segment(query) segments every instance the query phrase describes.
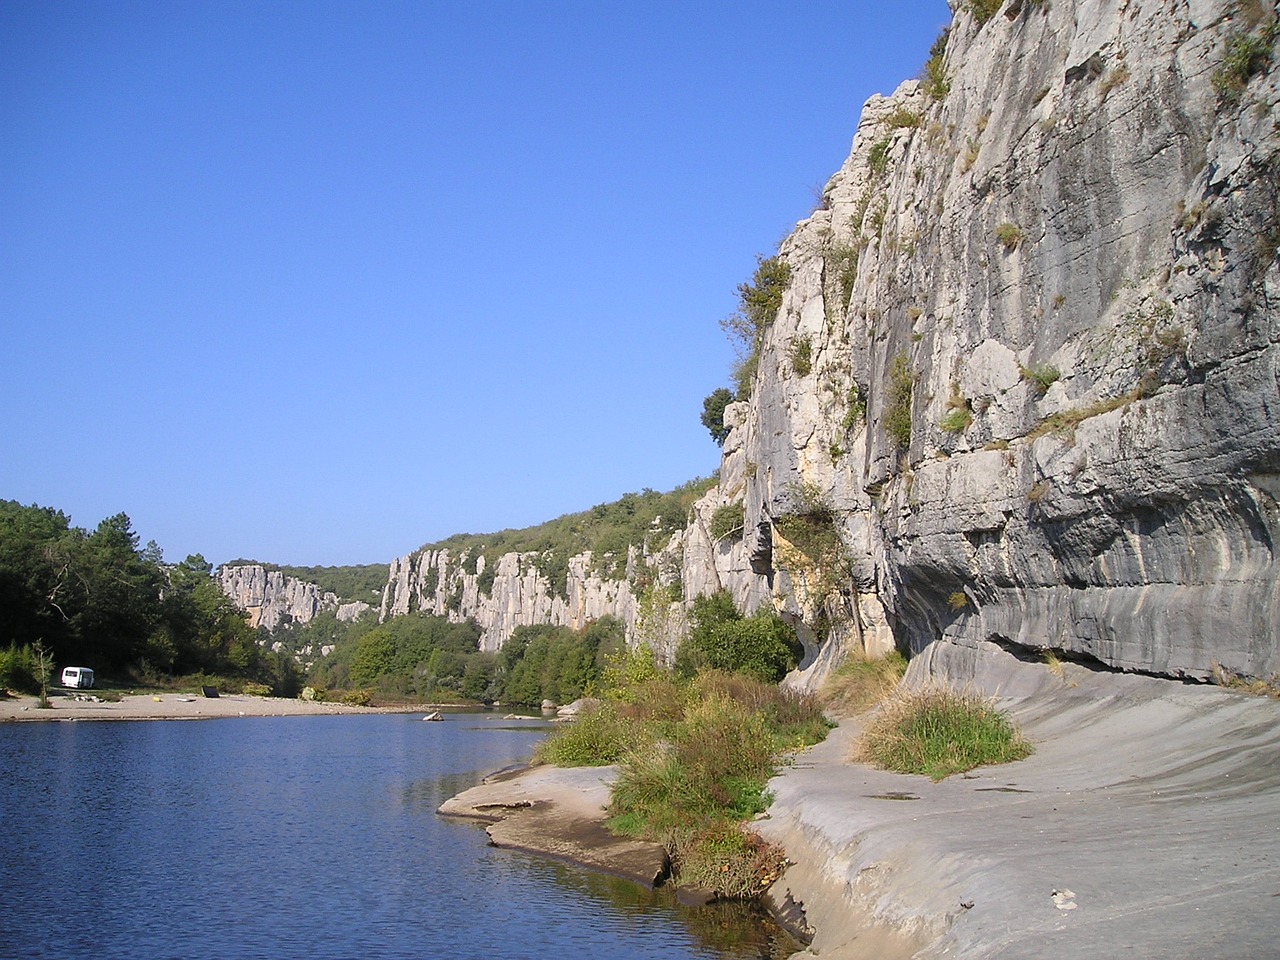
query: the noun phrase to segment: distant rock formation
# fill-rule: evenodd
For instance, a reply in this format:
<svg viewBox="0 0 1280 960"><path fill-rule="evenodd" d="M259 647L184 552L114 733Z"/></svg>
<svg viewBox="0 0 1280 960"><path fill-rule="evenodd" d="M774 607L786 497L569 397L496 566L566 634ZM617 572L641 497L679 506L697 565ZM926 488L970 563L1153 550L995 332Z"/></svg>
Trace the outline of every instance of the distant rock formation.
<svg viewBox="0 0 1280 960"><path fill-rule="evenodd" d="M353 621L370 609L370 605L361 601L341 602L335 594L321 591L319 586L255 565L222 566L217 574L223 591L246 615L250 626L256 628L261 626L272 632L284 620L305 624L323 610L333 609L339 621Z"/></svg>

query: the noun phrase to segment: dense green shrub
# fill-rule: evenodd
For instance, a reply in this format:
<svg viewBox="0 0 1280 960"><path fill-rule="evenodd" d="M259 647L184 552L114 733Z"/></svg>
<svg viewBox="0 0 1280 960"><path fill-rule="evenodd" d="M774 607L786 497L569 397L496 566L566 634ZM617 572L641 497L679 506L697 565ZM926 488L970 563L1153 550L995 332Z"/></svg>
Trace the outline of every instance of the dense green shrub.
<svg viewBox="0 0 1280 960"><path fill-rule="evenodd" d="M0 691L10 690L33 695L38 694L41 689L37 659L34 652L30 646L11 643L7 650L0 650Z"/></svg>
<svg viewBox="0 0 1280 960"><path fill-rule="evenodd" d="M803 651L793 628L770 609L762 609L750 617L741 617L727 591L720 591L715 594L695 599L690 618L690 633L677 651L675 666L677 675L690 677L701 670L709 669L740 673L767 682L777 682L797 663Z"/></svg>
<svg viewBox="0 0 1280 960"><path fill-rule="evenodd" d="M704 399L701 420L702 425L707 428L716 444L722 447L731 430L724 423L724 411L726 406L734 400L733 394L725 388L718 388Z"/></svg>
<svg viewBox="0 0 1280 960"><path fill-rule="evenodd" d="M710 525L710 532L714 541L720 541L731 536L738 540L742 537L745 524L745 506L741 500L735 503L723 505L714 511Z"/></svg>

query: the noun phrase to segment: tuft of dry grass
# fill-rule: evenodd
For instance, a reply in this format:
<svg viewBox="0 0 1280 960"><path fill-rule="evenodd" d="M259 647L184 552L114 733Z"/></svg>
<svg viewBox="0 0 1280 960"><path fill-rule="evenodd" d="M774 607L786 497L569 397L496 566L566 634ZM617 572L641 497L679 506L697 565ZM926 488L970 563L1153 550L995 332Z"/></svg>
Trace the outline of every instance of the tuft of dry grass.
<svg viewBox="0 0 1280 960"><path fill-rule="evenodd" d="M837 717L850 717L866 711L881 702L893 693L906 669L906 659L895 651L883 657L868 657L862 654L851 655L825 682L819 695L831 715Z"/></svg>
<svg viewBox="0 0 1280 960"><path fill-rule="evenodd" d="M1268 696L1280 699L1280 674L1274 674L1268 679L1248 677L1234 672L1213 660L1211 667L1212 679L1215 684L1222 687L1255 696Z"/></svg>

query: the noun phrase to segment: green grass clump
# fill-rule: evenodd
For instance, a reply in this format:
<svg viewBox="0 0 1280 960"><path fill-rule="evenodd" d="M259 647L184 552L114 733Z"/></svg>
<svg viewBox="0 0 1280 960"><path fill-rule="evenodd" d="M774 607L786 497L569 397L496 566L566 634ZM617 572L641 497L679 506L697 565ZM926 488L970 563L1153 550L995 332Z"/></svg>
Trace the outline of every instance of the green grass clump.
<svg viewBox="0 0 1280 960"><path fill-rule="evenodd" d="M1056 367L1049 364L1033 364L1031 367L1020 367L1021 376L1032 384L1042 393L1046 392L1051 386L1061 378L1061 371Z"/></svg>
<svg viewBox="0 0 1280 960"><path fill-rule="evenodd" d="M939 422L940 428L946 432L953 433L962 433L971 425L973 418L972 411L966 406L959 406L948 411Z"/></svg>
<svg viewBox="0 0 1280 960"><path fill-rule="evenodd" d="M1030 755L1032 747L1018 732L1008 717L983 699L942 688L931 688L901 694L891 701L868 723L857 745L857 758L896 772L926 775L934 781L981 766L1020 760Z"/></svg>
<svg viewBox="0 0 1280 960"><path fill-rule="evenodd" d="M996 240L1009 252L1015 251L1021 244L1023 239L1023 231L1016 225L1009 222L1003 222L996 227L994 232Z"/></svg>
<svg viewBox="0 0 1280 960"><path fill-rule="evenodd" d="M899 352L890 365L886 407L883 419L885 432L891 441L899 448L909 447L912 428L912 395L916 380L916 376L905 353Z"/></svg>
<svg viewBox="0 0 1280 960"><path fill-rule="evenodd" d="M563 726L539 744L534 753L534 762L552 764L565 767L610 765L622 760L641 745L644 739L644 733L640 724L621 715L614 704L604 703L594 709L586 710L574 721Z"/></svg>

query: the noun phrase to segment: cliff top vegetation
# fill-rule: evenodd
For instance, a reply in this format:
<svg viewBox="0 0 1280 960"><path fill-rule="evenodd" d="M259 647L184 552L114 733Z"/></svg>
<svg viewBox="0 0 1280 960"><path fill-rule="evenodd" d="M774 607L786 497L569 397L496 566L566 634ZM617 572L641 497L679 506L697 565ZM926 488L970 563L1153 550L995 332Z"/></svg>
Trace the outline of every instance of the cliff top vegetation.
<svg viewBox="0 0 1280 960"><path fill-rule="evenodd" d="M717 480L713 477L694 479L664 494L647 488L637 493L626 493L615 502L599 504L584 511L564 515L536 526L520 529L509 529L487 534L456 534L444 540L424 545L421 551L448 549L453 554L469 552L473 571L477 556L484 555L487 567L505 553L538 553L544 556L545 572L562 593L568 558L591 550L596 568L603 575L620 576L624 573L628 548L644 544L647 537L650 550L660 549L673 533L686 528L691 507Z"/></svg>

